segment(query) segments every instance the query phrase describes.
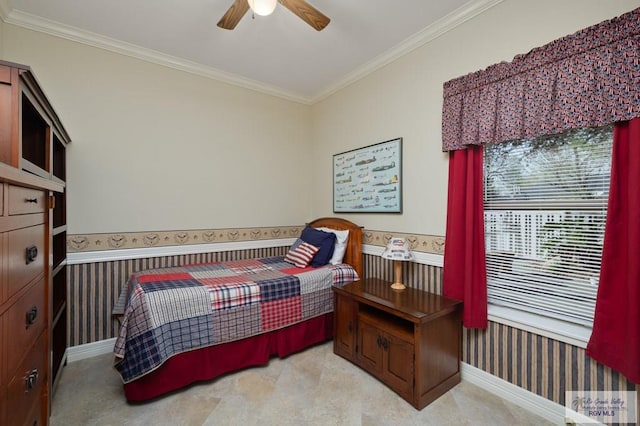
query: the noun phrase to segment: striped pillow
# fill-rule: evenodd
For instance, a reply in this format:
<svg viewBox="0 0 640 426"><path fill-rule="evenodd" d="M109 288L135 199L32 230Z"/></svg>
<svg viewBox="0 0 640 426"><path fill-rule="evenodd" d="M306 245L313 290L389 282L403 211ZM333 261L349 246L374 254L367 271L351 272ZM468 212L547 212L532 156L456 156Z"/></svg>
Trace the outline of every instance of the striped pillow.
<svg viewBox="0 0 640 426"><path fill-rule="evenodd" d="M307 267L315 255L319 250L320 248L305 242L303 242L296 247L292 247L287 254L284 259L286 262L291 263L300 268L304 268Z"/></svg>

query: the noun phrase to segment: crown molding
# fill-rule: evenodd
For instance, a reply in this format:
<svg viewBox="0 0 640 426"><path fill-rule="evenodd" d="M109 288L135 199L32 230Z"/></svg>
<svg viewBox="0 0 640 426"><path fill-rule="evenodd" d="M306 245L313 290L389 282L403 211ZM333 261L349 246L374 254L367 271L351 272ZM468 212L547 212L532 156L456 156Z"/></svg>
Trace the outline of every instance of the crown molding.
<svg viewBox="0 0 640 426"><path fill-rule="evenodd" d="M0 0L0 17L7 23L120 54L219 81L225 83L303 104L310 105L322 101L335 93L447 32L498 4L504 0L477 0L471 1L422 30L391 49L358 68L336 83L312 97L307 97L272 86L184 59L84 30L17 10L12 10L11 0Z"/></svg>
<svg viewBox="0 0 640 426"><path fill-rule="evenodd" d="M309 99L273 86L223 71L181 58L163 53L119 40L47 19L18 10L12 10L5 19L7 23L72 41L164 66L251 90L292 101L308 105L310 103ZM11 0L0 0L0 10L3 2Z"/></svg>
<svg viewBox="0 0 640 426"><path fill-rule="evenodd" d="M1 19L6 22L6 20L13 8L12 5L12 1L10 0L0 0L0 19Z"/></svg>
<svg viewBox="0 0 640 426"><path fill-rule="evenodd" d="M478 15L500 3L505 0L477 0L469 2L438 20L429 26L418 32L394 47L361 66L333 85L329 87L310 99L310 103L314 104L323 100L335 93L394 61L460 25Z"/></svg>

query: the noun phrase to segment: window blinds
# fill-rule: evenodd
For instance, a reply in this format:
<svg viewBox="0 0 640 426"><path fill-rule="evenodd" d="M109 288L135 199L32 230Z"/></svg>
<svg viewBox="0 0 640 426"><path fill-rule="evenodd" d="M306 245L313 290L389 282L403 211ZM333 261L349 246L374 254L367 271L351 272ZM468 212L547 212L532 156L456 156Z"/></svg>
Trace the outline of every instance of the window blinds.
<svg viewBox="0 0 640 426"><path fill-rule="evenodd" d="M488 292L488 302L591 327L600 267L609 185L612 139L612 126L599 128L575 130L558 135L532 140L486 145L484 156L484 212Z"/></svg>

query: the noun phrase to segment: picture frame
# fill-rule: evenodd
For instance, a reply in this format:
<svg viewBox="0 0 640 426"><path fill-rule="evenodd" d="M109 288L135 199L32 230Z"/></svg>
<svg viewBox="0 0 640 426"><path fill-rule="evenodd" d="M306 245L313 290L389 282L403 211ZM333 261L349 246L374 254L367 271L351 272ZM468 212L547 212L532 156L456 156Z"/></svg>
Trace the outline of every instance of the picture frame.
<svg viewBox="0 0 640 426"><path fill-rule="evenodd" d="M402 213L402 137L333 155L333 213Z"/></svg>

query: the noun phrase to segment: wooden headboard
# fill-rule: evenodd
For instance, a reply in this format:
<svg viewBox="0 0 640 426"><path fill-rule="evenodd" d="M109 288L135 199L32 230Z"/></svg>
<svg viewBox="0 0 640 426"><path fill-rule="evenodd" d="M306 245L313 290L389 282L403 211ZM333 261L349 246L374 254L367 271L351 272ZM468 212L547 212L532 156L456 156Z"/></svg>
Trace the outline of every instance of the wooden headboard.
<svg viewBox="0 0 640 426"><path fill-rule="evenodd" d="M320 227L326 227L337 230L348 230L349 234L346 251L343 262L351 265L356 271L361 279L364 278L363 273L362 239L362 227L348 220L339 218L326 217L316 219L309 223L308 225L315 228Z"/></svg>

